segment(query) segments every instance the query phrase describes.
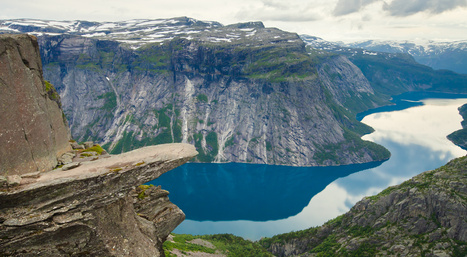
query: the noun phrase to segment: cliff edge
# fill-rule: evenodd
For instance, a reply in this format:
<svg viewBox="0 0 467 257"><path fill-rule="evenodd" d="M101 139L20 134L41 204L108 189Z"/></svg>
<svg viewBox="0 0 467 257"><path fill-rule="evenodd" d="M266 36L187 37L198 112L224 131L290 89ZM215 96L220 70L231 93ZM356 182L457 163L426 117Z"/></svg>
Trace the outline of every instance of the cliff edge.
<svg viewBox="0 0 467 257"><path fill-rule="evenodd" d="M83 146L71 141L58 96L50 84L42 80L42 70L37 42L34 37L23 35L0 35L0 102L2 110L0 114L0 223L0 256L163 256L162 244L172 230L184 220L185 214L167 198L168 192L158 187L141 185L186 162L198 154L194 146L186 144L169 144L147 147L111 157L99 146L87 141ZM66 165L52 170L59 162Z"/></svg>
<svg viewBox="0 0 467 257"><path fill-rule="evenodd" d="M57 166L57 159L63 154L71 150L69 142L70 135L67 123L62 111L58 97L53 88L49 83L44 82L42 74L42 66L37 39L33 36L23 35L0 35L0 146L0 175L4 176L25 174L36 171L47 171Z"/></svg>

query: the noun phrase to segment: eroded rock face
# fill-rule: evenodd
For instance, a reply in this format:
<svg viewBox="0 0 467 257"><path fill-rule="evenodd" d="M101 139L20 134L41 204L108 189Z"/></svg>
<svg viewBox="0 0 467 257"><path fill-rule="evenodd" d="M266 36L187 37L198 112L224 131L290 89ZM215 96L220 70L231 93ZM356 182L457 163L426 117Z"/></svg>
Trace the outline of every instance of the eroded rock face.
<svg viewBox="0 0 467 257"><path fill-rule="evenodd" d="M182 211L168 200L168 192L156 187L145 190L142 197L135 192L135 187L153 179L193 158L197 153L193 146L185 144L169 144L143 148L116 156L112 156L94 161L84 162L77 168L65 171L59 169L44 173L39 178L30 178L28 182L0 193L0 256L65 256L74 255L109 256L162 256L162 244L169 234L185 217Z"/></svg>
<svg viewBox="0 0 467 257"><path fill-rule="evenodd" d="M57 158L71 149L69 144L70 134L58 101L48 94L52 89L48 90L42 76L42 66L36 37L24 35L0 35L0 146L0 175L19 175L37 171L48 171L57 165ZM58 98L58 94L54 95Z"/></svg>
<svg viewBox="0 0 467 257"><path fill-rule="evenodd" d="M362 106L359 111L378 106L380 102L362 73L344 57L328 58L319 62L313 61L299 37L295 34L253 24L243 24L237 26L228 26L189 35L192 39L168 39L162 44L149 44L136 50L116 41L106 41L80 37L75 35L43 36L39 41L43 50L44 75L54 83L60 92L73 135L78 141L93 140L99 143L112 153L121 153L141 146L162 143L181 142L194 144L200 153L194 161L205 162L240 162L302 166L339 165L383 160L389 158L389 152L378 146L363 147L359 135L371 132L370 128L356 121L344 108L350 98L357 99L357 106ZM222 38L234 34L236 39L213 42L213 37Z"/></svg>

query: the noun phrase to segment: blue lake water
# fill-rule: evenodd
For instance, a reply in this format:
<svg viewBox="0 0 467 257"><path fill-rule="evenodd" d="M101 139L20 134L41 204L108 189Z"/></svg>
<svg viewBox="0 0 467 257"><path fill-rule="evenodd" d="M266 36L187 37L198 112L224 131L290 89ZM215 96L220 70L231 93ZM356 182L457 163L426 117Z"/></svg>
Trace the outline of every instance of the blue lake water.
<svg viewBox="0 0 467 257"><path fill-rule="evenodd" d="M333 167L295 167L231 163L223 164L209 164L189 163L165 174L148 184L160 185L170 192L169 199L186 213L186 220L175 229L174 233L205 234L229 233L253 240L278 234L317 226L348 211L356 202L367 196L375 195L387 187L398 184L424 171L433 169L443 165L451 159L465 155L466 151L456 146L446 139L446 135L460 128L461 117L457 109L460 105L467 103L467 99L424 99L419 95L413 94L397 100L403 105L409 103L405 110L399 104L378 112L368 112L361 120L375 129L374 133L364 136L365 140L373 141L386 147L393 154L388 161L365 164Z"/></svg>

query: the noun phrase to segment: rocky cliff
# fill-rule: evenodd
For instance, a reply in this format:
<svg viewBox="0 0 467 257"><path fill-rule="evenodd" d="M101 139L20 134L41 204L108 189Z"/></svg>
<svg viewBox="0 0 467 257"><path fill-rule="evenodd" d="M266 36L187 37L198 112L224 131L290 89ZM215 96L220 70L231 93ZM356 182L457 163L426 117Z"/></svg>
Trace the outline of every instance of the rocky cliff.
<svg viewBox="0 0 467 257"><path fill-rule="evenodd" d="M44 80L42 76L42 67L37 40L34 36L20 35L0 35L0 104L1 108L0 117L0 155L0 176L20 175L36 171L45 171L54 168L57 164L57 159L66 152L72 150L69 143L70 135L67 123L62 111L58 95L52 85Z"/></svg>
<svg viewBox="0 0 467 257"><path fill-rule="evenodd" d="M167 20L151 20L104 24L72 23L52 31L62 33L54 36L46 33L52 29L43 24L39 26L9 25L13 29L21 30L28 29L39 32L45 77L55 85L60 94L73 136L80 141L92 140L100 143L112 153L121 153L138 147L160 143L183 142L194 144L200 153L195 160L203 162L243 162L308 166L360 163L386 159L390 156L387 150L370 142L362 141L360 136L372 130L355 119L355 111L380 105L384 99L375 94L367 81L353 64L345 57L313 59L306 51L304 43L297 35L272 28L265 28L262 23L248 23L223 26L217 23L196 21L185 17Z"/></svg>
<svg viewBox="0 0 467 257"><path fill-rule="evenodd" d="M1 163L2 173L0 177L0 256L163 256L162 244L169 234L185 217L182 211L168 200L168 192L158 187L141 185L186 162L197 154L194 146L186 144L175 144L152 146L113 156L106 154L100 146L87 142L82 145L69 141L69 136L59 104L58 94L43 83L37 40L33 37L24 35L20 36L5 35L0 37L1 81L2 118L0 137L2 141ZM64 166L53 169L48 167L57 165L57 155ZM23 151L29 152L33 159L23 159ZM60 155L65 149L70 152Z"/></svg>
<svg viewBox="0 0 467 257"><path fill-rule="evenodd" d="M98 256L161 256L163 243L171 231L182 222L185 216L182 211L167 199L168 192L157 187L136 187L148 181L155 179L164 173L186 162L197 154L193 146L184 144L173 144L147 147L116 156L104 157L97 160L79 163L79 167L65 171L60 169L42 173L38 176L23 178L20 185L0 191L0 256L73 256L77 255Z"/></svg>
<svg viewBox="0 0 467 257"><path fill-rule="evenodd" d="M450 161L447 165L432 171L425 172L397 186L387 188L378 195L365 198L359 202L347 213L326 223L321 227L280 235L259 242L277 256L446 256L465 256L467 252L467 222L465 218L467 214L467 156Z"/></svg>
<svg viewBox="0 0 467 257"><path fill-rule="evenodd" d="M463 117L463 121L461 123L462 127L463 128L459 130L454 132L447 136L447 138L455 144L459 146L464 149L467 149L467 104L462 105L464 106L459 107L459 112L462 117Z"/></svg>

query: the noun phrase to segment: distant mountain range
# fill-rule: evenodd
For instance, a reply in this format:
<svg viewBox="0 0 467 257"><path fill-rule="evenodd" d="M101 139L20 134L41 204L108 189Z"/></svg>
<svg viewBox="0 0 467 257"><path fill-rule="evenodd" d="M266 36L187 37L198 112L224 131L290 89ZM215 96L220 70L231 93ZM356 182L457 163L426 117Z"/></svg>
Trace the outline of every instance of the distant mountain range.
<svg viewBox="0 0 467 257"><path fill-rule="evenodd" d="M243 162L305 166L350 164L383 160L389 157L389 152L376 144L361 140L360 136L373 130L355 119L357 113L389 103L389 96L409 91L424 90L455 93L467 93L467 76L449 72L439 72L418 63L406 54L379 53L372 51L343 47L317 38L301 36L274 28L265 28L261 22L250 22L225 26L217 22L200 21L185 17L171 19L135 20L116 22L54 21L25 19L17 20L0 20L0 33L28 33L38 36L45 78L54 84L60 95L73 137L79 141L93 140L99 142L112 153L119 153L146 145L175 142L187 142L195 145L200 153L196 160L203 162Z"/></svg>
<svg viewBox="0 0 467 257"><path fill-rule="evenodd" d="M320 38L310 36L306 35L302 35L302 38L307 41L314 41L313 46L325 50L334 50L341 47L367 50L373 52L396 53L403 53L411 55L418 63L431 67L436 70L443 69L452 71L463 74L467 74L467 40L451 42L419 41L418 42L404 41L385 41L369 40L352 43L334 42L328 42Z"/></svg>
<svg viewBox="0 0 467 257"><path fill-rule="evenodd" d="M372 49L377 47L361 47L357 48L341 44L326 41L320 38L306 35L300 36L312 51L333 53L346 56L359 68L377 91L382 93L391 95L398 94L408 91L416 91L421 89L431 91L458 93L462 93L466 91L467 87L466 74L458 74L450 70L443 69L439 70L427 64L422 64L411 54L394 50L397 43L393 43L394 49L389 52L384 52L385 47L377 48L382 51ZM431 54L433 60L442 60L444 57L440 53L447 53L455 49L460 53L456 55L452 51L452 55L459 59L462 64L467 62L467 48L465 48L465 43L459 43L457 48L448 48L448 44L440 43L437 51L430 52L427 48L413 45L413 49L419 49L419 54L422 55L421 49L427 50L425 54ZM467 65L459 65L457 69L463 69L464 66L467 72ZM447 61L445 62L455 66L453 62ZM409 51L415 55L415 50ZM433 43L432 49L436 46ZM444 48L444 52L439 49Z"/></svg>

